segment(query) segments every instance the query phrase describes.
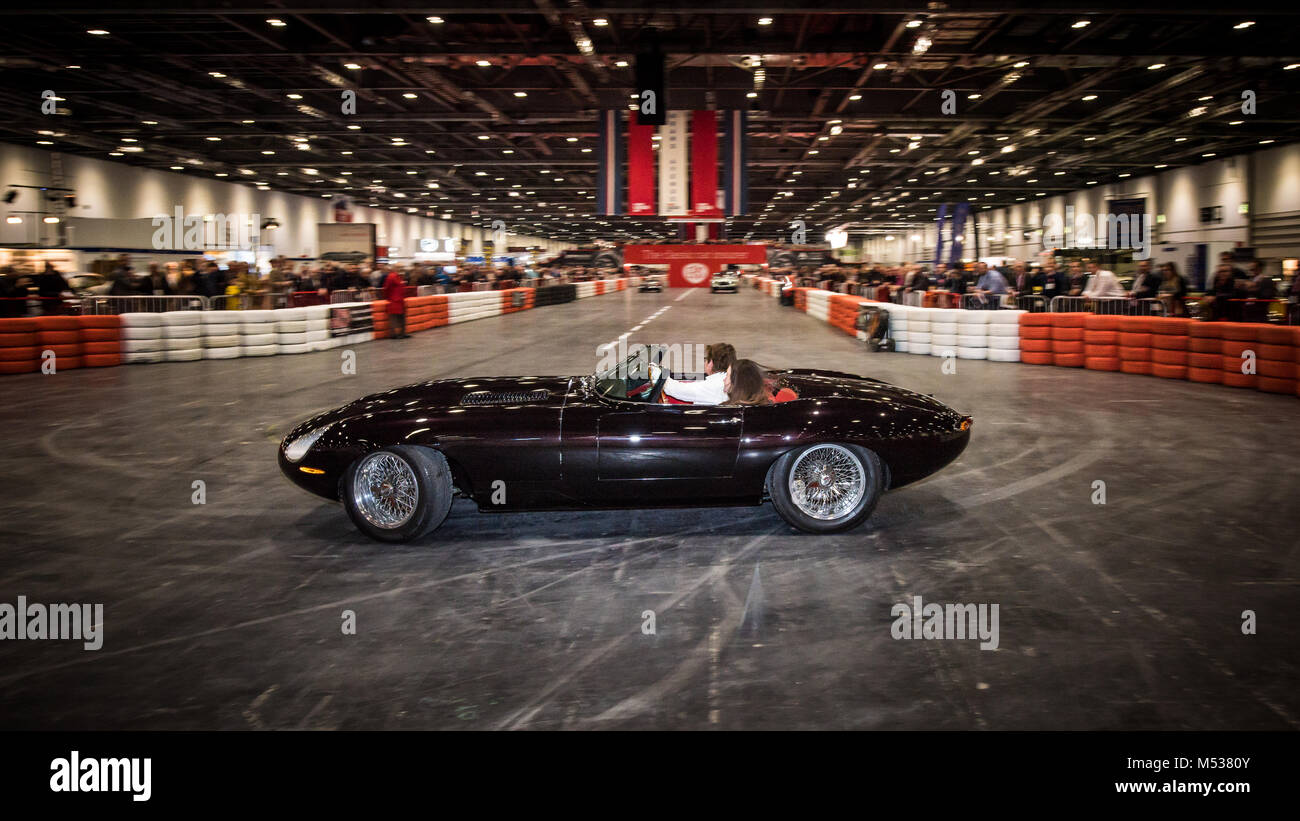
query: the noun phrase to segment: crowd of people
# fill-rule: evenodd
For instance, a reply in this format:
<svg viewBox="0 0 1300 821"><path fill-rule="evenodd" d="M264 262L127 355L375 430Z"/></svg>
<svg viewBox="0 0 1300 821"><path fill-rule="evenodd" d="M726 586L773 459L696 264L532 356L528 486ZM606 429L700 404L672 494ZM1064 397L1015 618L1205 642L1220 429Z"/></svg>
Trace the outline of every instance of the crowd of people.
<svg viewBox="0 0 1300 821"><path fill-rule="evenodd" d="M113 261L105 282L91 291L116 296L202 296L217 308L273 308L305 302L303 294L327 301L335 292L346 292L350 299L376 299L394 280L406 288L427 288L433 293L548 285L647 273L636 267L626 270L549 263L499 267L481 264L382 263L296 262L280 256L272 260L265 275L246 262L191 259L137 266L124 254ZM768 274L806 287L817 287L901 303L915 300L918 294L931 292L938 307L1000 307L1005 304L1046 310L1055 297L1082 297L1074 307L1085 309L1102 299L1159 300L1168 316L1188 316L1189 283L1173 262L1140 261L1128 286L1096 260L1068 260L1063 269L1053 260L1033 264L1013 259L1000 267L981 261L968 265L881 265L869 263L773 268ZM1300 322L1300 289L1281 289L1257 260L1244 269L1224 252L1200 302L1202 318L1226 321L1267 321L1269 305L1285 290L1291 322ZM75 296L65 275L48 262L40 273L16 271L13 267L0 268L0 316L25 316L29 298L38 296L45 314L64 311L63 299Z"/></svg>
<svg viewBox="0 0 1300 821"><path fill-rule="evenodd" d="M1125 286L1113 271L1105 269L1096 259L1069 260L1063 271L1054 260L1032 264L1014 259L1000 268L981 261L965 266L941 263L931 269L919 264L885 266L869 263L774 269L771 276L789 276L800 286L822 288L900 303L908 302L909 295L932 292L939 307L975 306L996 309L1005 303L1046 310L1055 297L1079 297L1076 307L1083 308L1103 299L1159 300L1168 316L1188 316L1189 282L1174 262L1139 261L1131 283ZM1251 263L1248 270L1236 266L1230 253L1225 252L1201 303L1203 318L1219 321L1267 321L1269 303L1280 295L1276 279L1265 273L1259 260ZM1287 294L1292 313L1300 309L1300 291L1292 287ZM963 302L967 294L975 298ZM1035 297L1031 302L1020 297Z"/></svg>
<svg viewBox="0 0 1300 821"><path fill-rule="evenodd" d="M376 298L391 274L395 274L404 287L430 287L432 293L547 285L619 276L617 269L556 265L516 266L408 264L348 264L335 262L297 263L282 257L271 260L267 274L246 262L230 261L223 266L214 260L192 259L136 266L128 254L114 258L103 283L82 292L75 291L67 276L49 262L41 272L22 271L13 266L0 267L0 316L24 316L32 296L40 299L42 313L63 313L66 309L65 300L89 294L119 297L194 296L209 298L213 308L269 308L290 306L290 293L328 299L334 292L346 292L359 299Z"/></svg>

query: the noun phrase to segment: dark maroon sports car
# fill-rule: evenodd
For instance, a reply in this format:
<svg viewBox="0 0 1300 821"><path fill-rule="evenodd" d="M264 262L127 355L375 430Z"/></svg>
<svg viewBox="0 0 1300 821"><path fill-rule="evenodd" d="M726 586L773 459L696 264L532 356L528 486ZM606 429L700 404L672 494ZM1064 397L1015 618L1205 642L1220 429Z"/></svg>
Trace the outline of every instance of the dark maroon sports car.
<svg viewBox="0 0 1300 821"><path fill-rule="evenodd" d="M967 445L972 419L931 398L858 375L816 370L775 371L789 401L759 406L660 404L666 373L651 384L644 363L631 357L617 368L589 376L436 379L371 395L302 422L285 435L278 452L281 470L295 483L317 495L342 502L358 529L379 540L399 542L417 538L440 526L457 494L472 498L483 512L553 509L675 507L757 505L768 499L787 523L813 534L852 529L869 517L883 491L924 478L956 459Z"/></svg>

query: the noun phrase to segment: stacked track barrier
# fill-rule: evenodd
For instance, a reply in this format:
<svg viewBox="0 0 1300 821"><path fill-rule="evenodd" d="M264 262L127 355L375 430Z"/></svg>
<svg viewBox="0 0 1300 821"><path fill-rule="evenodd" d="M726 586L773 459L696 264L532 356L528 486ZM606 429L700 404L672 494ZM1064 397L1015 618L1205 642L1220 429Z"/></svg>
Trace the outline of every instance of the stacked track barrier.
<svg viewBox="0 0 1300 821"><path fill-rule="evenodd" d="M128 364L163 362L164 357L162 334L162 313L142 312L132 312L119 314L120 328L120 343L124 362Z"/></svg>
<svg viewBox="0 0 1300 821"><path fill-rule="evenodd" d="M78 317L50 316L36 317L37 333L37 342L42 356L48 350L54 353L56 372L84 367L83 351Z"/></svg>
<svg viewBox="0 0 1300 821"><path fill-rule="evenodd" d="M38 328L36 319L22 318L0 319L0 374L32 373L39 370L41 350L38 344Z"/></svg>
<svg viewBox="0 0 1300 821"><path fill-rule="evenodd" d="M43 352L50 351L56 372L77 368L307 353L388 337L387 302L381 301L345 302L274 309L242 310L180 310L0 319L0 374L34 373L41 370ZM593 296L624 291L639 278L623 278L549 287L487 290L407 298L407 332L411 332L575 300L580 286L584 294ZM345 309L362 307L372 312L373 329L354 311L350 317Z"/></svg>
<svg viewBox="0 0 1300 821"><path fill-rule="evenodd" d="M269 356L278 354L279 334L274 310L250 310L237 313L241 328L241 356Z"/></svg>
<svg viewBox="0 0 1300 821"><path fill-rule="evenodd" d="M1259 326L1257 330L1259 344L1256 350L1257 355L1258 389L1268 392L1300 396L1300 326Z"/></svg>
<svg viewBox="0 0 1300 821"><path fill-rule="evenodd" d="M120 332L120 317L113 315L95 316L76 316L79 327L79 334L82 345L83 363L85 367L108 367L122 364Z"/></svg>
<svg viewBox="0 0 1300 821"><path fill-rule="evenodd" d="M1061 367L1084 367L1085 362L1084 343L1086 314L1062 314L1053 324L1050 329L1052 364Z"/></svg>
<svg viewBox="0 0 1300 821"><path fill-rule="evenodd" d="M231 359L243 356L243 326L239 313L221 310L201 312L203 359Z"/></svg>
<svg viewBox="0 0 1300 821"><path fill-rule="evenodd" d="M164 361L169 362L196 361L203 358L202 323L204 312L194 311L175 311L162 313L161 337Z"/></svg>

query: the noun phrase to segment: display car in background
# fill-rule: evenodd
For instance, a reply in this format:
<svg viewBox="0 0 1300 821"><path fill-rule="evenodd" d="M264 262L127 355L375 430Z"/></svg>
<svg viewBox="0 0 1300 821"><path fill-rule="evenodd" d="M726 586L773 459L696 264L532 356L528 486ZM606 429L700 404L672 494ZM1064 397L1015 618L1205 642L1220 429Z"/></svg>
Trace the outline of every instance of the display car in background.
<svg viewBox="0 0 1300 821"><path fill-rule="evenodd" d="M653 350L637 344L623 363L588 376L462 378L429 381L370 395L301 422L285 435L277 453L282 472L293 482L316 495L341 502L358 529L376 539L398 543L418 538L442 524L456 494L471 498L482 512L591 508L624 509L757 505L769 499L786 522L809 533L831 533L855 527L869 517L882 493L926 477L956 459L967 446L972 419L929 397L865 377L836 372L798 369L772 372L790 401L757 406L662 404L667 369L652 383L647 375Z"/></svg>
<svg viewBox="0 0 1300 821"><path fill-rule="evenodd" d="M722 271L712 275L710 282L711 292L715 293L722 291L737 293L739 286L739 277L736 273L729 271Z"/></svg>
<svg viewBox="0 0 1300 821"><path fill-rule="evenodd" d="M662 292L663 288L663 281L660 276L651 274L643 277L639 290L641 292Z"/></svg>

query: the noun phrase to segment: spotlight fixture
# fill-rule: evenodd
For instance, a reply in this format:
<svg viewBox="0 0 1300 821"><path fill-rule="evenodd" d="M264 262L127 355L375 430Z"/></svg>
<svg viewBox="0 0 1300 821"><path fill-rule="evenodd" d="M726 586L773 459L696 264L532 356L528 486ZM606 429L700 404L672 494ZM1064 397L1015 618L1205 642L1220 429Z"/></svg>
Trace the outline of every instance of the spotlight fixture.
<svg viewBox="0 0 1300 821"><path fill-rule="evenodd" d="M269 230L279 228L280 224L277 219L271 217L270 219L264 220L261 225L261 230Z"/></svg>

